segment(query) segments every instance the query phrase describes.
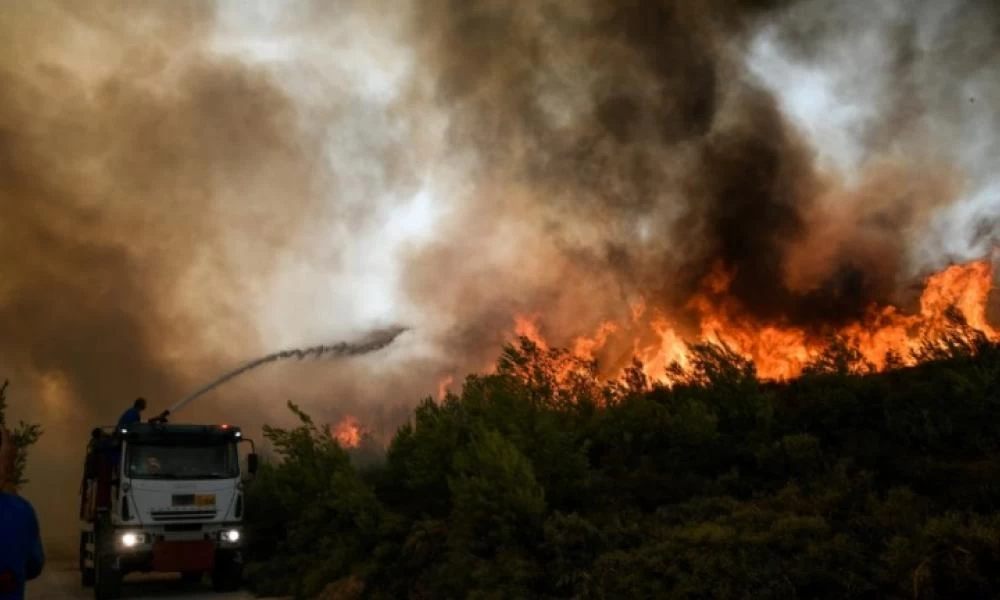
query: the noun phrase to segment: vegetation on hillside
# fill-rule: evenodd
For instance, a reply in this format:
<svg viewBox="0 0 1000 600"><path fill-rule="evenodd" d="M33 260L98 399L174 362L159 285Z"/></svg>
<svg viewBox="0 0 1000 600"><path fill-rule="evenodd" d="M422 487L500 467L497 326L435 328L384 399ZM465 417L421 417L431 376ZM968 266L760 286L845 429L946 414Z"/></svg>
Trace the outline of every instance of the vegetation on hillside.
<svg viewBox="0 0 1000 600"><path fill-rule="evenodd" d="M24 476L27 460L27 449L36 442L43 432L40 425L21 422L10 431L14 442L19 449L15 460L13 476L10 478L16 486L20 486L27 482ZM6 427L6 406L7 402L6 393L10 381L5 380L0 387L0 427Z"/></svg>
<svg viewBox="0 0 1000 600"><path fill-rule="evenodd" d="M250 562L246 571L259 593L331 598L837 598L983 598L1000 596L1000 347L958 321L947 336L929 341L917 352L920 365L878 373L837 340L799 379L783 383L760 382L752 364L722 345L695 345L690 369L675 369L673 386L652 385L636 364L618 382L599 382L594 367L557 350L543 350L524 339L504 351L493 374L468 377L460 394L423 402L390 443L384 463L356 471L347 452L294 405L300 427L265 431L281 460L263 466L248 496Z"/></svg>

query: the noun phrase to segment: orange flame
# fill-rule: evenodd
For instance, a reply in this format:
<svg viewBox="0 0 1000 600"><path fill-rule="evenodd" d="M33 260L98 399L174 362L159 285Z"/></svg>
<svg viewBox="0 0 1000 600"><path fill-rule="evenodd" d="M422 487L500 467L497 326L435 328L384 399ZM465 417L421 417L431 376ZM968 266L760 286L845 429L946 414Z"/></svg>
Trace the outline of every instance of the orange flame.
<svg viewBox="0 0 1000 600"><path fill-rule="evenodd" d="M520 315L516 315L514 319L515 323L514 332L516 336L526 338L542 349L547 349L548 345L542 336L536 323L538 315L530 317Z"/></svg>
<svg viewBox="0 0 1000 600"><path fill-rule="evenodd" d="M355 448L359 446L362 438L362 428L355 417L348 415L341 419L339 423L330 427L330 434L343 448Z"/></svg>
<svg viewBox="0 0 1000 600"><path fill-rule="evenodd" d="M702 341L723 342L736 352L754 361L759 375L764 379L779 380L796 377L827 347L828 340L814 338L801 328L759 324L743 313L734 298L726 295L732 275L717 267L702 281L702 292L691 298L687 305L698 317L697 335L685 337L669 315L648 307L643 299L632 305L630 328L611 322L602 323L593 336L575 338L569 346L572 356L592 361L606 345L613 333L638 329L653 330L632 342L633 354L643 362L646 375L655 381L668 382L667 369L673 362L687 368L689 361L688 343ZM986 307L993 284L992 264L984 260L949 267L927 278L921 295L919 312L907 315L895 306L871 307L865 319L832 332L877 369L883 369L890 353L902 359L903 364L913 364L912 352L919 348L923 340L945 334L951 325L947 315L950 306L956 308L969 326L994 341L1000 340L1000 333L988 322ZM518 315L515 319L514 334L526 337L543 349L550 346L541 334L537 316L529 317ZM645 315L649 316L645 326L639 320Z"/></svg>
<svg viewBox="0 0 1000 600"><path fill-rule="evenodd" d="M447 393L454 382L454 375L447 375L439 381L437 388L437 398L442 401L446 396Z"/></svg>

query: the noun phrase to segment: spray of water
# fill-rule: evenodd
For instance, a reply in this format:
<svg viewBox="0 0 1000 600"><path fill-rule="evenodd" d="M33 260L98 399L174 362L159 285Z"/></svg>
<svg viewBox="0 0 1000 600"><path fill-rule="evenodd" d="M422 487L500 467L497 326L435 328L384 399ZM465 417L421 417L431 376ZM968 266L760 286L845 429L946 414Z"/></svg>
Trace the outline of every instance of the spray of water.
<svg viewBox="0 0 1000 600"><path fill-rule="evenodd" d="M214 380L195 391L173 405L159 417L163 419L179 410L194 400L226 382L238 376L261 366L275 361L293 358L300 360L311 355L317 358L324 356L348 357L366 354L377 351L389 345L407 329L400 327L393 327L370 333L364 340L353 342L342 342L331 345L321 345L304 348L286 350L270 354L251 361L218 377Z"/></svg>

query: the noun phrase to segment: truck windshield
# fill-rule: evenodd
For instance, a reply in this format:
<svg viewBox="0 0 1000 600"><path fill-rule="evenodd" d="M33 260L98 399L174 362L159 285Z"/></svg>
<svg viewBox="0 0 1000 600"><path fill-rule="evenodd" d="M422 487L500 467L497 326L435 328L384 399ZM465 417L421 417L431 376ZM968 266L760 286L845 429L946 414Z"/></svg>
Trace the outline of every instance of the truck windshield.
<svg viewBox="0 0 1000 600"><path fill-rule="evenodd" d="M157 479L225 479L239 477L238 453L234 443L207 443L194 445L154 444L129 444L127 451L127 460L128 476L134 478Z"/></svg>

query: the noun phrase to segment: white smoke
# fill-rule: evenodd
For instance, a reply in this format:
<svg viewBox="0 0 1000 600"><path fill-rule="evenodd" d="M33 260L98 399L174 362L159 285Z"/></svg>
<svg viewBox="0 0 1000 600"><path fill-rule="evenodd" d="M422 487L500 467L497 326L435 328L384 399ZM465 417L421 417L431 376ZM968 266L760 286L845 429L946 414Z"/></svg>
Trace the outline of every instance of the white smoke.
<svg viewBox="0 0 1000 600"><path fill-rule="evenodd" d="M947 262L982 258L996 242L994 223L1000 218L1000 178L995 157L1000 155L1000 85L995 62L987 58L996 53L989 3L888 0L866 3L811 0L800 3L757 33L745 61L750 72L778 97L785 112L811 143L823 167L855 183L864 169L880 159L955 168L958 180L958 197L937 213L911 250L911 274L943 267ZM804 53L800 36L811 36L815 52Z"/></svg>

